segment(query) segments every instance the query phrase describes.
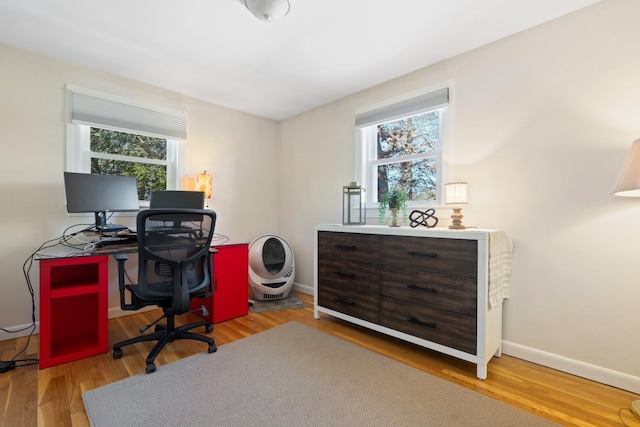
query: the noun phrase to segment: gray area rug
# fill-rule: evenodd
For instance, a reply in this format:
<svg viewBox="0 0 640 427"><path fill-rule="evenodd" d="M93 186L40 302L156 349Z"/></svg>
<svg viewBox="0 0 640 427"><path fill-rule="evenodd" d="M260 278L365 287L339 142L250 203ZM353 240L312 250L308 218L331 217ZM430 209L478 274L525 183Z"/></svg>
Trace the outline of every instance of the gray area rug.
<svg viewBox="0 0 640 427"><path fill-rule="evenodd" d="M304 303L294 292L290 292L287 297L278 300L274 300L264 301L254 300L254 304L248 309L253 313L257 313L287 309L304 308L307 306Z"/></svg>
<svg viewBox="0 0 640 427"><path fill-rule="evenodd" d="M510 426L551 426L555 424L340 339L295 322L286 324L219 347L216 354L201 353L161 367L153 374L141 374L86 392L82 396L91 425L95 427L154 426L262 426Z"/></svg>

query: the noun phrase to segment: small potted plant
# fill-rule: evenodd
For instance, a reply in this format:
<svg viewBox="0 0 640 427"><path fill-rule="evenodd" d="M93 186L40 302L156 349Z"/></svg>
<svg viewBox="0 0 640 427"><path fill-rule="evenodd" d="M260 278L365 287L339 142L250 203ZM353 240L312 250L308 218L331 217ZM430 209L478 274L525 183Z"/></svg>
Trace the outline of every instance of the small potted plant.
<svg viewBox="0 0 640 427"><path fill-rule="evenodd" d="M392 220L391 227L398 227L397 216L398 208L402 211L404 222L407 218L407 195L401 188L395 188L383 195L379 201L379 223L385 223L385 214L388 207L392 214Z"/></svg>

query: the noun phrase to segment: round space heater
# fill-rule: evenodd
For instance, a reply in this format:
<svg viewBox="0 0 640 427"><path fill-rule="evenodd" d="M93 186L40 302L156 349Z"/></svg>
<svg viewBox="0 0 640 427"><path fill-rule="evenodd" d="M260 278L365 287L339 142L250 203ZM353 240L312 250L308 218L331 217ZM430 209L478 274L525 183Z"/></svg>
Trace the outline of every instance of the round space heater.
<svg viewBox="0 0 640 427"><path fill-rule="evenodd" d="M249 247L249 281L251 297L257 300L275 300L287 297L293 285L295 264L293 253L288 243L280 237L275 235L264 235L254 240Z"/></svg>

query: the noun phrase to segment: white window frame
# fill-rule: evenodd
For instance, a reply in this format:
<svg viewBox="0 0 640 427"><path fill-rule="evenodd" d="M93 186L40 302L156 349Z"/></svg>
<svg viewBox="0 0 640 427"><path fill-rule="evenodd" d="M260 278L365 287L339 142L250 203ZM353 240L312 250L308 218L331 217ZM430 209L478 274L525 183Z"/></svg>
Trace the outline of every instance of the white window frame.
<svg viewBox="0 0 640 427"><path fill-rule="evenodd" d="M444 183L443 179L447 176L444 161L450 148L451 110L452 110L451 93L452 84L449 83L434 87L428 90L397 98L392 101L362 110L365 115L369 111L373 111L408 102L415 98L443 89L449 89L449 103L445 106L437 106L432 108L418 109L404 116L391 116L378 120L373 124L360 127L356 126L355 135L355 180L361 183L366 189L366 203L369 217L377 213L378 206L377 181L377 169L380 164L399 163L408 161L434 158L436 163L436 200L409 201L407 204L409 208L415 209L421 207L434 207L442 205ZM399 119L426 113L439 110L439 150L383 159L377 159L377 125Z"/></svg>
<svg viewBox="0 0 640 427"><path fill-rule="evenodd" d="M142 131L119 126L105 125L101 123L90 123L93 121L74 120L71 102L72 94L79 94L110 102L116 106L121 105L125 108L140 109L166 115L172 117L184 118L186 123L186 114L182 112L171 111L154 106L143 105L133 101L75 86L67 85L68 99L68 110L66 149L66 161L65 170L70 172L91 173L91 158L99 158L113 160L120 160L141 163L163 165L167 167L167 190L174 190L179 189L179 182L184 170L185 148L185 141L172 138L159 133ZM164 138L167 142L167 160L161 160L94 152L90 148L90 131L91 127L106 129L133 134ZM139 201L142 208L148 207L148 201ZM96 121L100 121L99 117Z"/></svg>

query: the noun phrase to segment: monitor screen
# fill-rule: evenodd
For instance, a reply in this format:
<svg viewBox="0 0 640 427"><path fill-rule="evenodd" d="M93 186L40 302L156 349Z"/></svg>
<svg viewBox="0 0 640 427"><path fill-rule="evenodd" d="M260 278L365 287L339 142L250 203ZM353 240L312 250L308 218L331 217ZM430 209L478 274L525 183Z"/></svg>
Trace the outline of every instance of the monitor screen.
<svg viewBox="0 0 640 427"><path fill-rule="evenodd" d="M204 192L196 191L164 190L166 191L152 191L150 199L150 209L204 209ZM162 220L172 224L173 228L180 224L185 225L192 222L200 222L202 219L202 215L186 214L179 215L173 214L167 217L159 216L154 217L157 221L157 226L162 228L163 224L158 223Z"/></svg>
<svg viewBox="0 0 640 427"><path fill-rule="evenodd" d="M132 177L64 172L67 207L67 212L72 213L134 211L139 211L139 204L136 179Z"/></svg>
<svg viewBox="0 0 640 427"><path fill-rule="evenodd" d="M198 191L187 191L167 190L165 191L152 191L150 199L150 209L157 209L178 208L181 209L204 209L204 192Z"/></svg>
<svg viewBox="0 0 640 427"><path fill-rule="evenodd" d="M64 176L67 206L67 212L72 213L95 213L95 228L99 231L114 231L126 227L119 225L108 226L106 212L139 211L139 204L136 179L132 177L64 172Z"/></svg>

